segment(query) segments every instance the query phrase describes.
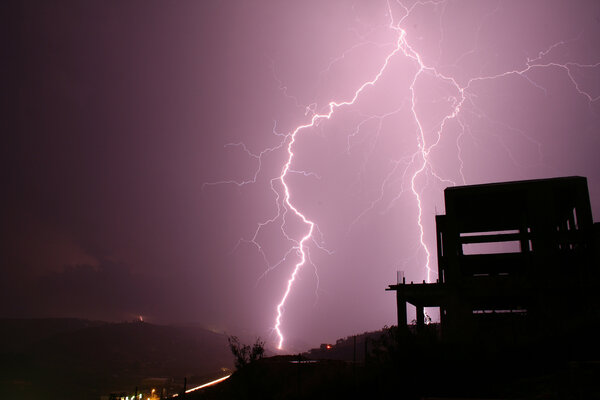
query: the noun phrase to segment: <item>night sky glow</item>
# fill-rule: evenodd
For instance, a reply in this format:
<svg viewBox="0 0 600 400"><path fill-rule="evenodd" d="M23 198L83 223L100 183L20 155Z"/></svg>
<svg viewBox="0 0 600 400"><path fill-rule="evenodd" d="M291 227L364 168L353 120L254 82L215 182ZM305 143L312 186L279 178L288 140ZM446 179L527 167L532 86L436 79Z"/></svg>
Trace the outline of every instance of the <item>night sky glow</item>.
<svg viewBox="0 0 600 400"><path fill-rule="evenodd" d="M589 1L309 1L212 1L191 3L79 4L75 2L26 2L10 7L9 77L9 130L13 132L4 151L2 175L10 191L3 199L2 288L5 297L0 316L72 316L119 320L142 314L147 321L168 322L194 321L235 334L261 335L274 347L292 351L395 323L395 298L384 290L402 270L408 281L436 281L435 216L444 212L443 188L454 185L572 175L588 176L594 217L600 216L600 46L600 3Z"/></svg>

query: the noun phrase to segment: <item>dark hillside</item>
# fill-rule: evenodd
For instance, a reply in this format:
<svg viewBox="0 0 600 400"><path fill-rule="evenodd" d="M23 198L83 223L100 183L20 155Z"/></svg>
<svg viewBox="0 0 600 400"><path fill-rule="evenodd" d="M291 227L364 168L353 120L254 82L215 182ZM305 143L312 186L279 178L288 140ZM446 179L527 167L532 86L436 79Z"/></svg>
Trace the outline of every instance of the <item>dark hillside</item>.
<svg viewBox="0 0 600 400"><path fill-rule="evenodd" d="M456 345L440 342L434 325L422 335L402 334L393 326L374 341L367 358L356 362L308 358L304 355L271 357L251 364L234 373L230 379L216 386L188 396L185 400L216 399L306 399L369 398L378 399L391 398L414 400L427 398L524 399L600 399L600 391L597 384L600 375L600 348L594 341L600 331L600 325L590 324L586 329L573 336L563 336L509 348L482 347L477 344L467 345ZM336 352L334 346L329 354L348 354L344 351ZM345 341L337 342L343 348L347 347Z"/></svg>
<svg viewBox="0 0 600 400"><path fill-rule="evenodd" d="M0 352L3 353L15 351L22 351L28 348L35 343L52 336L65 332L80 330L85 328L101 326L107 324L106 322L96 321L91 321L83 319L67 318L45 318L43 319L0 319Z"/></svg>
<svg viewBox="0 0 600 400"><path fill-rule="evenodd" d="M231 366L231 358L227 346L226 336L191 326L163 326L137 322L131 323L92 323L80 320L2 321L2 337L19 345L3 346L0 355L0 394L13 398L30 399L98 399L100 395L116 391L133 391L136 386L142 390L143 382L149 378L160 378L166 383L183 381L183 377L206 376ZM43 326L37 334L29 331L38 326ZM25 339L19 340L16 336L20 331Z"/></svg>

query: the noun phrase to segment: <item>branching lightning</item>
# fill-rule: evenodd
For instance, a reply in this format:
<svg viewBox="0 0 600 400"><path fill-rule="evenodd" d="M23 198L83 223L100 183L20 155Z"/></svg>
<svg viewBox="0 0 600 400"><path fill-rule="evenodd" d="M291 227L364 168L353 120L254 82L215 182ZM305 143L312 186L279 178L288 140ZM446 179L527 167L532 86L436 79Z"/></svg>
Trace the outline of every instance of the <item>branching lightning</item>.
<svg viewBox="0 0 600 400"><path fill-rule="evenodd" d="M294 206L291 201L290 190L286 180L294 155L292 148L298 134L301 130L315 126L318 121L331 118L335 110L340 107L354 104L360 95L367 87L375 84L379 79L388 65L389 61L397 52L401 50L403 35L399 38L396 48L385 59L383 66L372 80L366 82L359 87L354 94L351 100L340 102L333 101L329 103L327 112L313 115L310 123L303 125L297 127L290 135L291 139L287 147L288 158L286 163L279 178L284 188L285 198L285 203L289 209L293 211L308 227L308 233L298 242L298 251L300 255L300 260L296 265L287 283L286 289L282 298L276 309L277 313L274 330L277 334L279 339L277 348L282 349L283 347L284 336L280 328L284 305L290 293L292 286L301 267L305 264L307 257L305 246L305 242L311 238L315 227L315 222L311 221Z"/></svg>
<svg viewBox="0 0 600 400"><path fill-rule="evenodd" d="M276 146L265 149L258 153L251 152L244 143L231 143L225 146L241 148L249 157L256 160L257 168L249 179L240 181L232 180L208 183L204 185L233 184L240 186L255 183L262 170L264 156L283 149L287 155L279 175L269 181L278 210L274 216L258 224L251 238L240 240L257 248L267 267L261 278L275 268L287 262L292 255L298 258L285 285L283 294L276 308L274 330L277 336L277 347L282 350L284 342L282 327L285 306L300 271L308 263L313 264L310 260L309 243L324 251L322 236L315 238L318 227L293 201L292 189L288 181L290 174L301 174L319 179L318 175L312 172L293 170L292 165L295 157L294 146L301 132L316 127L321 121L331 119L338 109L354 104L367 89L375 85L385 73L391 73L390 62L394 57L403 57L414 64L416 70L410 81L407 103L415 128L417 149L413 154L395 161L382 182L379 197L372 201L366 209L356 217L352 225L383 201L385 189L395 174L401 173L403 183L406 178L410 184L410 192L415 199L416 209L415 221L419 232L419 245L425 256L424 269L427 283L435 279L434 272L430 265L431 252L427 244L423 222L423 203L422 192L427 183L421 185L420 180L422 176L447 185L456 185L454 181L437 172L430 158L432 152L439 144L450 121L456 121L460 129L456 142L460 181L466 183L460 140L470 133L469 125L460 117L467 105L471 113L477 114L471 90L474 83L501 79L510 76L518 76L540 90L546 90L527 74L535 69L552 68L563 70L576 91L590 103L598 101L600 96L595 96L583 89L574 76L573 69L599 68L600 64L560 63L545 61L551 52L566 42L558 42L539 52L535 58L527 58L522 67L491 75L475 76L461 84L457 78L442 73L434 67L425 63L421 55L408 41L409 34L403 25L416 8L428 5L439 6L446 1L418 1L408 7L400 2L387 2L388 29L395 33L395 42L374 76L356 89L350 99L343 101L330 101L322 112L318 112L315 104L304 107L306 116L310 115L310 120L285 134L277 133L275 125L273 133L282 139ZM427 142L425 129L417 109L417 83L425 73L452 88L455 94L447 99L450 110L437 123L432 142ZM277 263L270 263L258 240L259 233L265 226L278 223L282 236L293 245ZM378 120L380 130L382 121L399 110L377 116L369 116L357 125L355 130L348 135L346 151L351 152L351 142L359 133L365 123L372 120ZM301 220L305 227L305 233L299 238L290 237L285 228L289 214ZM540 160L542 160L541 144L520 130L506 126L510 130L517 133L538 147ZM288 95L286 86L276 77L282 92L300 105L297 99ZM400 193L396 193L386 209L390 208L405 190L403 184ZM332 60L327 68L344 59L347 51L340 56ZM508 147L500 140L510 159L516 162ZM396 19L394 10L400 9L401 16ZM347 52L355 49L361 44L356 44Z"/></svg>

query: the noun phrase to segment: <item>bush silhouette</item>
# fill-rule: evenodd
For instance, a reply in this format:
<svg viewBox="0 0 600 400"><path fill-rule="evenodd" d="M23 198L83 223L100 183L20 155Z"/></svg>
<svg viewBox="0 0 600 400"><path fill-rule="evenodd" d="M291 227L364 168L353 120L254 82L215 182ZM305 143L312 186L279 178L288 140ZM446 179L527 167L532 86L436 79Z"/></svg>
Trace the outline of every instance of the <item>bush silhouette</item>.
<svg viewBox="0 0 600 400"><path fill-rule="evenodd" d="M234 357L234 363L237 370L241 369L250 363L259 359L263 358L265 350L264 349L265 342L257 338L255 343L251 346L240 343L238 337L234 336L230 336L228 339L229 347Z"/></svg>

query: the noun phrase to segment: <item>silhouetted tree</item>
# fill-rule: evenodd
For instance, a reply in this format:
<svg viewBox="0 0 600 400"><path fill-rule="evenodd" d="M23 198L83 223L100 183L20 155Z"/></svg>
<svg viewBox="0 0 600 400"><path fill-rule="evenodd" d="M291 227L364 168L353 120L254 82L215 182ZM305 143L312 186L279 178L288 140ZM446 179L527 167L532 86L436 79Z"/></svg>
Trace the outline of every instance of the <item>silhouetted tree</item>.
<svg viewBox="0 0 600 400"><path fill-rule="evenodd" d="M228 339L229 346L231 351L234 356L234 361L236 369L240 370L241 369L248 364L259 359L263 358L265 350L264 349L265 342L257 338L256 342L251 346L240 343L239 339L235 336L230 336Z"/></svg>
<svg viewBox="0 0 600 400"><path fill-rule="evenodd" d="M263 358L265 351L264 347L265 343L265 342L260 340L258 337L252 348L252 350L250 356L250 362Z"/></svg>

